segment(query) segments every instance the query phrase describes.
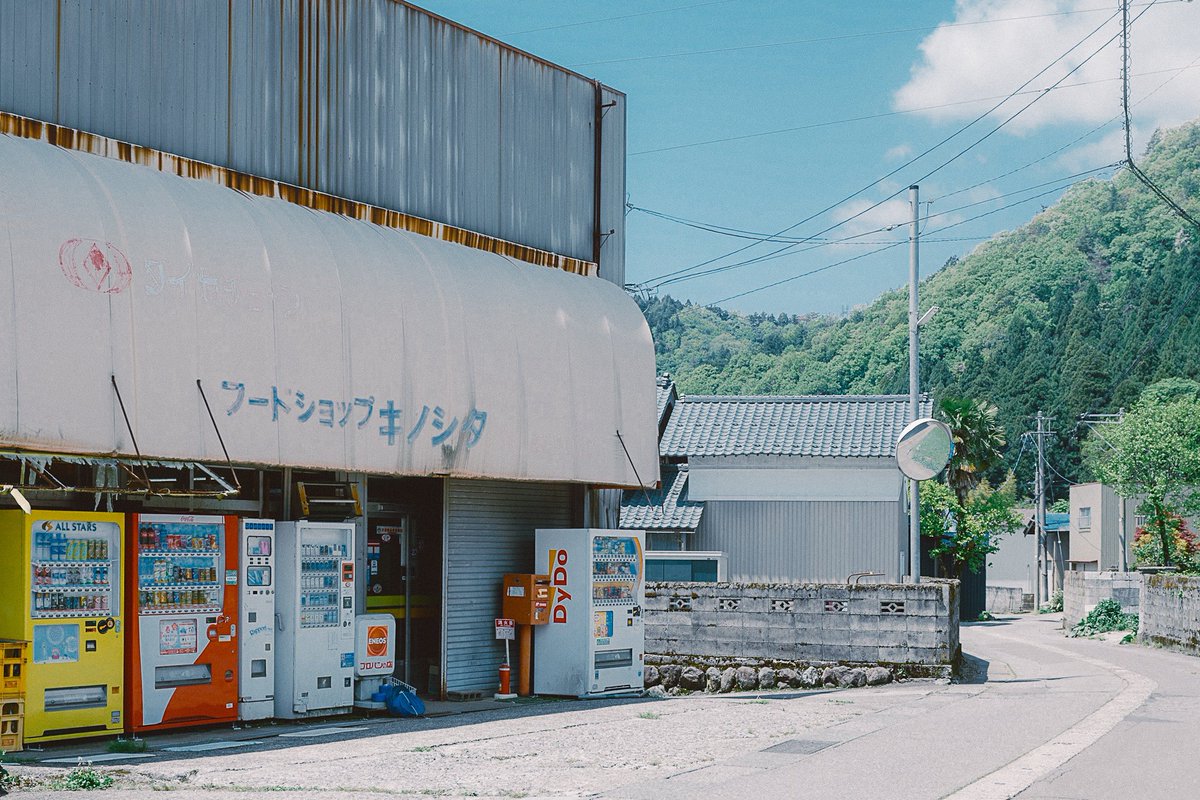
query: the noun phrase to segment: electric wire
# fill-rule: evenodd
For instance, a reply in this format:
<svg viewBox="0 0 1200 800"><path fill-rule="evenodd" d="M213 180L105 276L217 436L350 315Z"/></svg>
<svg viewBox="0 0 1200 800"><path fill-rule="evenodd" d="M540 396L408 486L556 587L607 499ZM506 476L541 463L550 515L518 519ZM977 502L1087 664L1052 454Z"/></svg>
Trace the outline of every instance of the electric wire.
<svg viewBox="0 0 1200 800"><path fill-rule="evenodd" d="M682 51L579 62L566 65L570 68L647 61L699 55L709 55L808 44L815 44L899 34L933 31L941 29L964 27L974 27L991 24L1110 11L1111 7L1095 7L1013 17L943 23L932 26L921 26L844 34L776 42L771 42L687 51ZM1148 3L1138 4L1148 7L1155 4L1190 2L1190 0L1152 0Z"/></svg>
<svg viewBox="0 0 1200 800"><path fill-rule="evenodd" d="M1124 135L1126 159L1127 165L1134 176L1148 188L1179 216L1200 231L1200 223L1172 198L1170 197L1136 165L1132 152L1132 142L1131 119L1129 99L1129 74L1130 58L1129 35L1129 0L1122 0L1121 5L1122 26L1121 31L1122 53L1122 112L1124 120Z"/></svg>
<svg viewBox="0 0 1200 800"><path fill-rule="evenodd" d="M779 252L750 261L716 267L707 270L673 278L647 286L643 284L638 285L648 289L656 290L668 285L737 269L771 260L800 254L833 244L842 244L847 242L835 240L812 245L798 250L793 249L786 252ZM969 223L1040 198L1054 194L1070 187L1072 183L1066 183L1040 193L988 211L963 220L948 224L930 231L932 235ZM739 297L779 285L779 281L734 296ZM1093 171L1115 168L1122 162L1115 162ZM906 240L898 240L895 244L907 244ZM824 267L814 272L820 272L830 267ZM814 273L810 272L796 277L802 277ZM837 266L845 262L838 262ZM724 301L718 300L714 304ZM858 234L862 236L869 234Z"/></svg>
<svg viewBox="0 0 1200 800"><path fill-rule="evenodd" d="M834 203L776 232L773 236L780 236L838 207L900 172L959 136L989 116L1008 102L1014 96L1084 44L1120 14L1119 9L1085 36L1015 89L1010 95L918 155ZM959 158L971 149L984 141L1046 95L1048 90L1044 90L1028 103L991 131L918 180L928 177ZM739 248L696 264L658 276L652 281L696 270L754 247L759 243L750 243ZM813 235L819 236L859 217L901 193L904 188ZM1117 37L1112 37L1098 49L1059 79L1056 84L1064 81L1092 59L1099 52ZM767 256L773 256L781 250L776 250ZM752 259L745 263L756 263L757 259ZM782 249L794 248L794 243Z"/></svg>
<svg viewBox="0 0 1200 800"><path fill-rule="evenodd" d="M886 251L907 243L907 241L899 241L868 252L814 269L753 289L714 301L710 305L716 305L784 284L815 274Z"/></svg>
<svg viewBox="0 0 1200 800"><path fill-rule="evenodd" d="M1023 106L982 137L947 160L917 180L912 183L916 184L935 173L959 158L967 152L990 137L1038 101L1046 93L1043 93ZM1060 83L1086 65L1109 45L1121 36L1121 31L1111 37L1098 48L1075 66L1055 83ZM813 270L791 278L775 281L755 289L751 289L714 302L720 303L735 299L786 283L795 278L813 274ZM900 194L905 189L901 188L889 196L869 207L859 212L855 215L832 225L817 233L818 236L844 224L854 218L863 214ZM760 263L765 260L780 256L784 251L793 250L797 245L789 244L766 255L747 260L736 265L726 265L732 267L738 267L755 263ZM1060 60L1093 35L1097 31L1094 31L1057 59L1050 66ZM1151 2L1134 18L1134 22L1147 12L1156 2ZM833 266L837 266L844 262L820 268L815 271L823 271ZM1113 18L1111 16L1101 27ZM954 226L945 226L942 230ZM1119 10L1113 16L1117 16L1120 12ZM740 249L754 246L752 244Z"/></svg>
<svg viewBox="0 0 1200 800"><path fill-rule="evenodd" d="M651 10L609 17L542 27L500 34L502 38L567 28L584 26L672 12L723 4L730 2L732 0L712 0L705 2L668 8Z"/></svg>
<svg viewBox="0 0 1200 800"><path fill-rule="evenodd" d="M712 145L820 128L903 115L919 113L997 100L1005 96L995 95L987 97L956 101L926 106L877 113L750 133L653 148L628 153L628 157L633 157ZM1105 78L1088 81L1082 81L1057 87L1053 91L1085 87L1098 84L1119 82L1121 78ZM1144 77L1171 72L1180 72L1196 67L1194 62L1185 67L1156 70L1136 74L1132 77ZM1021 96L1045 91L1045 87L1021 91L1012 96Z"/></svg>
<svg viewBox="0 0 1200 800"><path fill-rule="evenodd" d="M769 234L694 220L633 205L627 203L627 209L683 226L734 238L748 239L765 242L803 243L813 241L831 244L844 243L862 243L854 241L865 235L890 231L906 222L901 221L874 229L863 234L835 239L824 239L817 237L773 237ZM1110 164L1011 191L935 213L924 215L926 221L1043 187L1068 181L1073 181L1110 168L1116 165ZM959 190L939 197L938 200L963 192ZM986 181L971 188L989 183ZM971 240L977 237L963 237Z"/></svg>

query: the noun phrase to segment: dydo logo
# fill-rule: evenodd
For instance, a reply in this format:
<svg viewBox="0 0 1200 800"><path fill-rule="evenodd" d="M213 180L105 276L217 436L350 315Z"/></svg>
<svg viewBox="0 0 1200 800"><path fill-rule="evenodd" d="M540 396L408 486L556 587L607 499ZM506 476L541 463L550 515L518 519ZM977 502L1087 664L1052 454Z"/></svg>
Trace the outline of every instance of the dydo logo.
<svg viewBox="0 0 1200 800"><path fill-rule="evenodd" d="M566 603L572 599L572 595L565 588L568 584L568 551L564 549L550 549L548 562L551 579L552 592L551 623L567 623L568 607Z"/></svg>
<svg viewBox="0 0 1200 800"><path fill-rule="evenodd" d="M367 627L366 652L367 656L375 658L382 657L386 655L388 647L388 631L387 626L381 625L370 625Z"/></svg>

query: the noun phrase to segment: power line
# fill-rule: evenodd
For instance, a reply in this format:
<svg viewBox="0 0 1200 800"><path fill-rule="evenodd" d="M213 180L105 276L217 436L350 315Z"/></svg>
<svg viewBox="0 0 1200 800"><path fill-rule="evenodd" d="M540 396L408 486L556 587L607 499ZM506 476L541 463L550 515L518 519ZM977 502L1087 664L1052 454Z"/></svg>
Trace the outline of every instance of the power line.
<svg viewBox="0 0 1200 800"><path fill-rule="evenodd" d="M883 252L907 243L907 240L902 240L862 254L798 274L763 286L714 301L711 305L716 305L754 293L777 286L824 271Z"/></svg>
<svg viewBox="0 0 1200 800"><path fill-rule="evenodd" d="M844 34L830 36L733 46L728 47L643 55L609 59L601 59L567 65L572 68L621 63L628 63L700 55L707 55L808 44L814 44L936 30L949 28L972 27L1000 23L1109 11L1109 7L1088 8L1021 16L959 22L940 23L934 26L922 26ZM1158 4L1185 2L1190 0L1157 0ZM1148 3L1138 4L1148 7L1155 4L1154 0Z"/></svg>
<svg viewBox="0 0 1200 800"><path fill-rule="evenodd" d="M1148 188L1179 216L1200 230L1200 223L1170 197L1137 166L1133 158L1131 142L1132 138L1129 96L1129 69L1130 59L1129 36L1129 0L1122 0L1121 6L1122 24L1121 34L1122 52L1122 109L1124 120L1124 133L1126 160L1128 166L1133 175Z"/></svg>
<svg viewBox="0 0 1200 800"><path fill-rule="evenodd" d="M728 3L732 0L709 0L711 1L662 9L651 10L609 17L542 27L500 34L502 38L546 31L557 30L573 27L577 27L652 15L660 14Z"/></svg>
<svg viewBox="0 0 1200 800"><path fill-rule="evenodd" d="M915 184L922 182L925 179L939 171L956 160L979 144L992 136L1006 125L1041 99L1045 95L1044 93L1031 100L986 134L960 151L937 167L927 173L913 182ZM767 260L782 256L789 250L794 250L797 244L787 244L769 254L745 260L734 265L727 265L728 268L735 268L761 262ZM1056 84L1060 83L1087 64L1108 46L1108 45L1117 40L1121 34L1119 32L1111 37L1098 48L1081 61L1058 80ZM887 197L873 204L851 216L820 231L816 235L818 236L828 232L879 206L898 195L905 189L900 189ZM788 282L792 279L791 278L778 281L759 287L756 289L748 290L716 302L718 303L744 296L750 294ZM1073 50L1093 35L1100 28L1097 28L1090 33L1082 40L1061 56L1041 71L1043 72L1059 60L1063 58ZM1154 5L1153 1L1152 3L1135 17L1135 21L1148 11L1150 6ZM819 272L845 262L839 262L839 264L831 265L815 270ZM739 252L755 245L757 243L753 243L733 252ZM941 230L956 226L964 223L956 223L953 225L944 226ZM794 277L803 277L813 273L810 271ZM718 268L715 270L711 270L706 274L710 274L715 271L719 271L725 268ZM696 269L692 267L679 272L685 272ZM1111 17L1099 27L1101 27L1113 18ZM974 219L988 215L984 214L973 218ZM720 259L710 259L708 263ZM1119 11L1112 16L1116 17ZM1043 194L1049 194L1049 192ZM870 255L870 253L864 255Z"/></svg>
<svg viewBox="0 0 1200 800"><path fill-rule="evenodd" d="M694 220L638 206L627 204L627 209L687 227L733 238L749 239L764 242L778 242L801 243L813 241L829 244L861 244L866 243L877 244L888 243L880 241L866 242L858 241L862 236L889 231L905 223L899 222L853 236L834 239L822 239L818 237L772 237L769 233L758 232ZM925 216L925 221L991 202L1046 186L1075 180L1110 168L1116 164L1110 164L1022 188ZM943 196L939 199L961 193L961 190ZM964 240L973 240L979 237L963 237Z"/></svg>
<svg viewBox="0 0 1200 800"><path fill-rule="evenodd" d="M890 117L924 112L984 102L988 102L1002 98L1001 94L987 97L956 101L907 109L876 113L834 120L830 120L797 126L750 133L654 148L628 153L629 157L660 153L795 132ZM1120 81L1120 77L1082 81L1057 87L1052 91L1058 91ZM1194 62L1186 67L1156 70L1136 74L1132 77L1144 77L1171 72L1179 73L1196 66ZM1018 96L1047 91L1043 88L1023 91L1009 96Z"/></svg>
<svg viewBox="0 0 1200 800"><path fill-rule="evenodd" d="M900 172L968 130L1000 108L1019 92L1077 49L1119 15L1117 11L1018 87L1006 98L951 134L913 158L840 200L776 232L773 236L780 236L836 208ZM911 183L916 184L948 165L991 136L1045 96L1047 89L982 137L925 175ZM670 277L692 271L754 247L760 243L754 242L697 264L667 273L659 278ZM885 198L814 234L819 236L851 221L876 208L904 191L903 187ZM1116 38L1115 35L1063 76L1054 85L1061 83L1080 69ZM755 263L764 258L773 257L783 251L794 248L796 244L789 244L765 256L747 260L743 264Z"/></svg>

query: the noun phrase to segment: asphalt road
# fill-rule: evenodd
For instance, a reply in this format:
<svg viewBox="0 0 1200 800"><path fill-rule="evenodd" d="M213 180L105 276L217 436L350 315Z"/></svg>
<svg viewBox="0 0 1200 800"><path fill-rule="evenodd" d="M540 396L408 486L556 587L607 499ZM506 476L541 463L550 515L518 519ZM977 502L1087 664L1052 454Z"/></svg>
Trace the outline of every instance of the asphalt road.
<svg viewBox="0 0 1200 800"><path fill-rule="evenodd" d="M963 627L964 681L949 685L917 681L867 689L590 702L531 703L427 720L349 720L155 737L147 754L93 765L118 781L95 797L163 797L222 800L270 790L272 798L519 797L599 797L629 800L788 798L1068 798L1084 800L1200 797L1200 659L1116 642L1064 639L1056 615L1012 618ZM33 782L14 797L51 797L50 785L80 749L25 754L43 761L18 765L16 771Z"/></svg>

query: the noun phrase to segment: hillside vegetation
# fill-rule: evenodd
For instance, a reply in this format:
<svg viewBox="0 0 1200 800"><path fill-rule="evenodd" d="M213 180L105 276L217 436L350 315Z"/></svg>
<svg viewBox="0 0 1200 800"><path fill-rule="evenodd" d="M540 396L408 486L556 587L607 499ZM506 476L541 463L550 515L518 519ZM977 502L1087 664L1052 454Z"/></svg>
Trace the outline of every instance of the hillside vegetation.
<svg viewBox="0 0 1200 800"><path fill-rule="evenodd" d="M1051 462L1060 474L1055 496L1063 496L1065 480L1087 479L1079 460L1079 414L1129 407L1143 387L1162 377L1200 377L1200 232L1172 212L1125 169L1109 180L1088 180L1074 186L1056 203L1016 230L1000 234L921 282L921 309L936 305L942 310L922 331L922 389L937 396L964 395L996 403L1009 440L1008 466L1020 459L1020 433L1031 426L1030 416L1041 410L1056 417L1057 446L1051 448ZM907 292L889 292L845 317L740 314L682 303L666 295L639 300L655 336L659 371L672 373L682 393L826 394L907 392ZM1200 215L1200 124L1194 123L1156 135L1138 166L1194 216ZM1025 456L1017 476L1025 482L1033 459Z"/></svg>

